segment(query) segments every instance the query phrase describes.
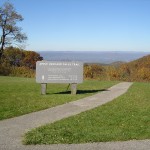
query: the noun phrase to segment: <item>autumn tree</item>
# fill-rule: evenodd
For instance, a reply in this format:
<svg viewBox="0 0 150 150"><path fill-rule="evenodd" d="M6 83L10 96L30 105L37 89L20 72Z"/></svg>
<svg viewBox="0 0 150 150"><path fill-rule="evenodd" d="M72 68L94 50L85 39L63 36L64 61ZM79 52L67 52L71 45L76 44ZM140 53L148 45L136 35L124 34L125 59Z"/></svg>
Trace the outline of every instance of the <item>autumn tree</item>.
<svg viewBox="0 0 150 150"><path fill-rule="evenodd" d="M42 58L39 53L32 51L24 51L25 56L23 60L23 65L30 68L31 69L36 69L36 62L39 61L43 60L43 56Z"/></svg>
<svg viewBox="0 0 150 150"><path fill-rule="evenodd" d="M43 56L42 58L39 53L32 51L22 50L16 47L11 47L13 46L5 48L3 55L3 60L1 64L0 65L0 75L7 75L15 76L30 77L34 77L35 73L36 66L36 62L39 61L43 60Z"/></svg>
<svg viewBox="0 0 150 150"><path fill-rule="evenodd" d="M103 67L100 65L94 64L90 64L92 65L85 65L84 68L84 76L85 78L89 78L94 79L99 77L103 72Z"/></svg>
<svg viewBox="0 0 150 150"><path fill-rule="evenodd" d="M4 50L5 47L9 45L10 46L11 44L15 44L24 42L27 38L27 36L23 33L21 32L22 30L23 29L17 26L17 22L19 22L23 20L23 18L20 14L19 15L16 11L14 7L11 3L7 2L3 4L0 8L0 60L1 60Z"/></svg>
<svg viewBox="0 0 150 150"><path fill-rule="evenodd" d="M3 56L4 61L2 62L6 62L8 63L12 66L19 67L24 66L34 70L36 67L36 62L39 61L43 60L43 56L42 58L39 53L33 51L21 50L19 48L13 47L9 47L5 48L5 50Z"/></svg>

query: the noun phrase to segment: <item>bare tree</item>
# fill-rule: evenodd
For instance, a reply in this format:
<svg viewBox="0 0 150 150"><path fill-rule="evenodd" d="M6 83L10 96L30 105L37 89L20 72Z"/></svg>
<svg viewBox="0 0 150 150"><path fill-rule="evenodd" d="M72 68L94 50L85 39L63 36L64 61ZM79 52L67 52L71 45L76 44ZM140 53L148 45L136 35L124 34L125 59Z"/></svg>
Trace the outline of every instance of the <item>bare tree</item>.
<svg viewBox="0 0 150 150"><path fill-rule="evenodd" d="M20 14L19 15L16 11L14 7L11 3L7 2L3 4L4 5L0 7L0 58L1 60L4 50L5 46L7 46L16 43L14 44L25 42L23 41L27 40L27 36L23 33L21 32L22 30L23 29L17 26L17 22L22 21L23 19L23 18Z"/></svg>

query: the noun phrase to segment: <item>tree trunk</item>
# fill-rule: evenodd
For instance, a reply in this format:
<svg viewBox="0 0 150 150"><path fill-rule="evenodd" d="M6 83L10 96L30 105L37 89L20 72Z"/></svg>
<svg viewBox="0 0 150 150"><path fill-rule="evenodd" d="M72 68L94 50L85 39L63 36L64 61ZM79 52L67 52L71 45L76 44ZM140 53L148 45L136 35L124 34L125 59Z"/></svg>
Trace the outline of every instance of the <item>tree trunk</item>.
<svg viewBox="0 0 150 150"><path fill-rule="evenodd" d="M0 53L0 61L2 59L3 51L4 51L5 39L5 32L3 28L3 34L1 38L1 42Z"/></svg>

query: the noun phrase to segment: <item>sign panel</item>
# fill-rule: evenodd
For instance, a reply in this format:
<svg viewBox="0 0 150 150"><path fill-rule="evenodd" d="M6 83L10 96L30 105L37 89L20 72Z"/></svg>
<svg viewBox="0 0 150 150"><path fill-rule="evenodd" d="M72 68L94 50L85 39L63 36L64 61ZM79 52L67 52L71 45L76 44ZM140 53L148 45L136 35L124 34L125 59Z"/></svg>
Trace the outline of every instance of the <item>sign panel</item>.
<svg viewBox="0 0 150 150"><path fill-rule="evenodd" d="M37 61L36 66L36 82L41 83L82 83L83 81L83 63L79 62L71 62L51 61Z"/></svg>

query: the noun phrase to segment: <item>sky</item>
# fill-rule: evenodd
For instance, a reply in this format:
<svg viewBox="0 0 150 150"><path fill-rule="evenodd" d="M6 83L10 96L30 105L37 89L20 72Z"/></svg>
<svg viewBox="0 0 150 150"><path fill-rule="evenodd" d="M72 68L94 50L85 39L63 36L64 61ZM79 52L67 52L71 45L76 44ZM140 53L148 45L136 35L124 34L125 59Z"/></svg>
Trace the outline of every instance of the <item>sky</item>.
<svg viewBox="0 0 150 150"><path fill-rule="evenodd" d="M43 51L47 50L52 51L145 51L150 52L150 0L9 0L14 6L17 12L23 16L24 20L19 24L28 37L28 41L26 43L26 50ZM0 0L0 7L5 1L7 0Z"/></svg>

